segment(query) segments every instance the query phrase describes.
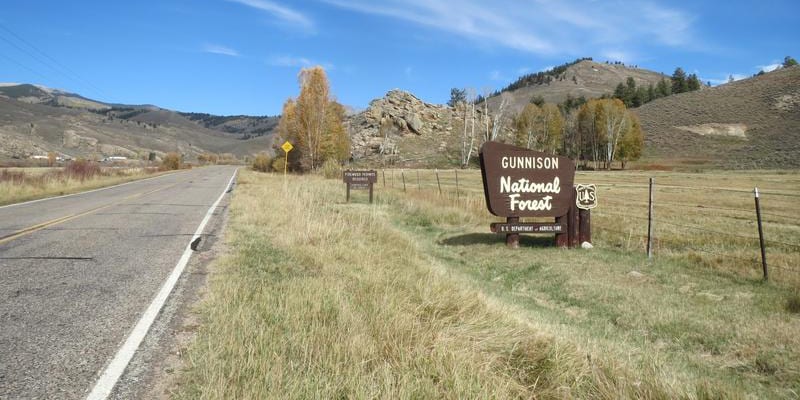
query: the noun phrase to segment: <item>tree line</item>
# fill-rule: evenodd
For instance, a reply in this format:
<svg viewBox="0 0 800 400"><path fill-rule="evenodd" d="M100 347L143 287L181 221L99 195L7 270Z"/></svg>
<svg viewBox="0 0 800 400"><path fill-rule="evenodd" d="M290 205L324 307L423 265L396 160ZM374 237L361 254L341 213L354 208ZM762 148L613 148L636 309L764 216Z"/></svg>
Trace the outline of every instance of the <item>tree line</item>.
<svg viewBox="0 0 800 400"><path fill-rule="evenodd" d="M540 96L533 97L518 113L508 113L508 95L501 93L499 106L491 112L486 101L477 107L469 95L461 96L470 90L458 89L451 91L451 103L456 114L454 131L461 139L456 142L461 166L466 167L474 162L474 149L487 141L499 141L542 152L567 156L573 159L581 168L610 169L613 163L618 161L623 169L626 163L640 158L643 150L644 136L638 117L628 109L621 99L612 98L590 99L569 97L561 104L546 103ZM476 115L476 108L483 111L483 115ZM476 136L476 127L483 133Z"/></svg>
<svg viewBox="0 0 800 400"><path fill-rule="evenodd" d="M628 77L625 83L620 82L616 87L612 95L604 97L615 98L621 100L628 108L635 108L654 100L676 94L700 90L702 84L696 74L692 73L687 76L686 72L678 66L668 82L666 78L662 78L656 85L650 84L646 87L637 85L634 77Z"/></svg>

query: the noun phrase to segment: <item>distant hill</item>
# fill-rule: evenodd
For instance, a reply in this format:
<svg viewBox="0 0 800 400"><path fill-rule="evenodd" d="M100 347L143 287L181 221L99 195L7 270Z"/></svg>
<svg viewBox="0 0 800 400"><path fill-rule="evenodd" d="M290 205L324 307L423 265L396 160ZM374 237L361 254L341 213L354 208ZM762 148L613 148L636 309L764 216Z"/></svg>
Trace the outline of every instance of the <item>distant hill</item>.
<svg viewBox="0 0 800 400"><path fill-rule="evenodd" d="M566 64L561 68L543 72L542 75L550 78L525 80L523 76L518 81L511 84L508 90L489 98L489 107L493 110L498 108L503 97L508 100L508 109L513 113L518 113L533 97L542 97L547 103L563 103L569 96L576 98L583 96L587 99L600 97L604 95L613 93L617 85L626 81L628 77L632 77L638 86L656 85L662 78L669 79L669 77L658 72L648 70L620 64L597 62L587 59L583 59L573 63Z"/></svg>
<svg viewBox="0 0 800 400"><path fill-rule="evenodd" d="M189 119L200 123L207 128L241 136L242 139L267 135L271 134L276 127L280 119L280 116L246 116L242 115L232 116L220 116L202 113L182 113L180 114Z"/></svg>
<svg viewBox="0 0 800 400"><path fill-rule="evenodd" d="M191 158L204 152L232 153L238 156L245 156L271 150L272 132L277 123L278 117L216 116L205 114L181 113L149 105L130 105L105 103L67 92L30 84L0 84L0 160L22 158L54 152L74 157L87 157L100 158L106 156L142 157L152 151L161 154L172 151L178 151Z"/></svg>
<svg viewBox="0 0 800 400"><path fill-rule="evenodd" d="M645 155L648 159L661 160L668 163L709 165L737 169L768 168L800 168L800 66L794 66L712 88L661 98L636 109L645 132Z"/></svg>

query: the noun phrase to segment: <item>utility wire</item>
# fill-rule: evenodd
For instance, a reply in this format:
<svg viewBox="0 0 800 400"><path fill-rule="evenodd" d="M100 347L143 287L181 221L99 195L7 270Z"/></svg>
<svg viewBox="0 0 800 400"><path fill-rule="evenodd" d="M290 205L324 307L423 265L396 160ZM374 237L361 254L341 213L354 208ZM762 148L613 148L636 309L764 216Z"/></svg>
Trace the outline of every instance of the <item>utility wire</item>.
<svg viewBox="0 0 800 400"><path fill-rule="evenodd" d="M0 23L0 28L12 36L18 41L27 46L38 54L38 55L10 40L6 37L0 36L1 39L27 55L42 64L63 76L81 85L90 89L102 97L109 98L104 92L90 82L82 78L76 73L56 60L34 45L9 29L9 28Z"/></svg>

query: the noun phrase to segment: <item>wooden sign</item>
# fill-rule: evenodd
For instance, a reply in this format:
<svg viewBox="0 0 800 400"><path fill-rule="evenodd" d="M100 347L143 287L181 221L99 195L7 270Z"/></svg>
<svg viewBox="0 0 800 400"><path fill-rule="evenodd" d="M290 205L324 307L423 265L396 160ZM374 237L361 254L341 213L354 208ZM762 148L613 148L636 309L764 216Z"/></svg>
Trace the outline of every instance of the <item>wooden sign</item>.
<svg viewBox="0 0 800 400"><path fill-rule="evenodd" d="M487 207L493 215L504 217L555 217L565 215L573 202L572 189L576 165L568 158L490 141L482 146L479 155Z"/></svg>
<svg viewBox="0 0 800 400"><path fill-rule="evenodd" d="M546 233L555 234L556 245L566 247L577 247L584 241L591 242L590 219L589 210L578 210L578 204L583 204L587 207L596 206L596 187L592 185L582 185L578 188L573 187L575 166L571 159L496 142L486 142L481 148L479 155L487 209L494 215L507 218L505 223L492 223L490 227L493 233L506 234L506 244L513 249L519 246L519 234L524 233ZM553 223L524 223L519 220L524 217L555 218Z"/></svg>
<svg viewBox="0 0 800 400"><path fill-rule="evenodd" d="M350 196L350 190L369 190L369 199L371 204L373 201L373 184L377 182L377 171L373 170L365 171L355 171L347 170L343 172L343 180L347 187L346 192L346 198L349 203Z"/></svg>
<svg viewBox="0 0 800 400"><path fill-rule="evenodd" d="M576 194L576 206L580 209L585 210L589 210L597 207L597 192L596 185L592 184L578 184L575 186Z"/></svg>

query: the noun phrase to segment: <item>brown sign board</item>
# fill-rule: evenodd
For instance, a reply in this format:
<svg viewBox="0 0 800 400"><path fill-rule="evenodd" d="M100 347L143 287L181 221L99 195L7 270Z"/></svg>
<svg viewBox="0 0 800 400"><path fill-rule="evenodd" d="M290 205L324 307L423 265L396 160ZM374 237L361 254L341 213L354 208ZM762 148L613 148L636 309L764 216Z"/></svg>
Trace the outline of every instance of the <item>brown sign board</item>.
<svg viewBox="0 0 800 400"><path fill-rule="evenodd" d="M351 184L360 184L367 185L376 183L378 175L377 171L373 170L365 171L352 171L348 170L343 172L343 179L344 183Z"/></svg>
<svg viewBox="0 0 800 400"><path fill-rule="evenodd" d="M566 225L558 223L492 223L490 226L491 231L495 233L561 233L566 232Z"/></svg>
<svg viewBox="0 0 800 400"><path fill-rule="evenodd" d="M483 144L479 153L485 197L489 211L494 215L502 217L557 217L566 215L570 207L574 205L573 190L575 166L571 159L514 146L491 141Z"/></svg>

